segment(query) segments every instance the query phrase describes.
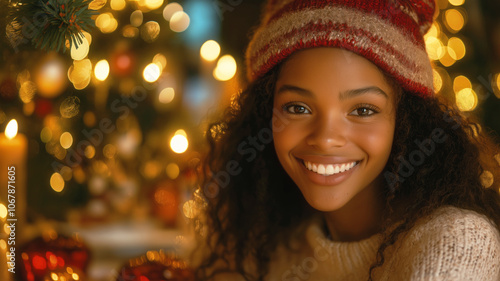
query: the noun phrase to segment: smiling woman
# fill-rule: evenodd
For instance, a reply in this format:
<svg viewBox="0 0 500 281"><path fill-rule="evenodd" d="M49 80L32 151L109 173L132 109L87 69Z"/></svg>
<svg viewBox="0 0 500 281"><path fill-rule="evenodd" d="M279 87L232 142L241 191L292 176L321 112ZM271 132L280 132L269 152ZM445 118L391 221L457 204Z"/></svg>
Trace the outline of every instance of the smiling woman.
<svg viewBox="0 0 500 281"><path fill-rule="evenodd" d="M211 148L205 162L205 176L198 194L205 207L201 222L204 242L195 254L199 280L500 280L500 223L499 168L493 157L499 150L489 137L478 130L478 126L432 93L432 72L422 37L432 22L434 3L427 0L405 1L395 0L357 1L332 0L324 1L271 1L267 5L261 26L256 31L247 51L247 65L250 84L235 100L222 119L210 126L207 138ZM272 140L260 143L248 140L272 131ZM220 179L230 163L239 170ZM246 151L249 142L253 146L251 158ZM484 186L484 175L494 179Z"/></svg>

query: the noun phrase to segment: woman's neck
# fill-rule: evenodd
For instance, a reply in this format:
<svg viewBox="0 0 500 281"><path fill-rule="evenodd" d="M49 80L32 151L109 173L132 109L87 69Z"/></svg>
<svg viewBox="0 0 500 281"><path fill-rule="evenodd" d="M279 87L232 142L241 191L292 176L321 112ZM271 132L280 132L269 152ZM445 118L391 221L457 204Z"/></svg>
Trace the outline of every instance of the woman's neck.
<svg viewBox="0 0 500 281"><path fill-rule="evenodd" d="M376 233L380 232L383 218L383 213L384 205L379 186L381 185L374 182L366 188L339 210L324 213L327 228L332 239L336 241L357 241L368 238Z"/></svg>

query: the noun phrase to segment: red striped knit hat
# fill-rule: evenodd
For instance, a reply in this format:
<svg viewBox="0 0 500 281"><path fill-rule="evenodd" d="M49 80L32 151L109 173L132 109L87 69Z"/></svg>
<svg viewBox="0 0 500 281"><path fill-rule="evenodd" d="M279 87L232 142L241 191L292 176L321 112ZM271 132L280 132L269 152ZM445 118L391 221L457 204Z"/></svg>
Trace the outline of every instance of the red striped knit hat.
<svg viewBox="0 0 500 281"><path fill-rule="evenodd" d="M269 0L265 9L261 24L253 36L246 53L247 74L250 82L260 77L296 51L303 49L317 47L336 47L345 49L367 58L384 71L396 79L403 89L421 96L430 96L434 94L432 68L425 47L423 36L431 26L435 9L435 0Z"/></svg>

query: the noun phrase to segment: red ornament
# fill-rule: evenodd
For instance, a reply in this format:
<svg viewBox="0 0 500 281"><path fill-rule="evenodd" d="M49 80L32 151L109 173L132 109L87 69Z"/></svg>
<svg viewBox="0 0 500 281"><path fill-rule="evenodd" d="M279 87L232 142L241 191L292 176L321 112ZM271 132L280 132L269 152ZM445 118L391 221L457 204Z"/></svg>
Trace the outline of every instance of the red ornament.
<svg viewBox="0 0 500 281"><path fill-rule="evenodd" d="M161 251L149 251L146 255L130 260L128 264L122 267L118 274L116 280L121 281L125 280L130 281L194 281L194 271L183 261L170 254L166 254Z"/></svg>
<svg viewBox="0 0 500 281"><path fill-rule="evenodd" d="M83 280L82 276L88 267L90 252L86 245L80 240L75 238L63 236L58 236L57 238L51 239L46 239L39 237L22 246L20 250L22 259L22 263L20 263L22 280L31 281L44 281L48 274L60 272L76 273L79 279Z"/></svg>

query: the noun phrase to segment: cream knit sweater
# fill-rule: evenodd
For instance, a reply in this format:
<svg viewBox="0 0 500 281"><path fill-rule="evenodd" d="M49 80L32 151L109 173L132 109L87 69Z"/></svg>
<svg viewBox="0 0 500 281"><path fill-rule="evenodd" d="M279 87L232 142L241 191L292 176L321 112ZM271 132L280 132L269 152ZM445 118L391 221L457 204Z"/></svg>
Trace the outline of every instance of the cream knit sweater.
<svg viewBox="0 0 500 281"><path fill-rule="evenodd" d="M500 234L487 218L474 212L453 207L443 207L428 217L421 220L393 246L386 251L384 265L375 271L374 280L423 280L428 281L463 280L500 281ZM273 257L267 281L300 281L304 280L321 281L345 280L354 281L368 279L369 268L375 259L376 253L381 241L381 235L375 235L365 240L354 242L333 242L326 237L322 229L320 220L314 220L292 239L292 250L279 246ZM243 280L233 275L219 278L216 280Z"/></svg>

